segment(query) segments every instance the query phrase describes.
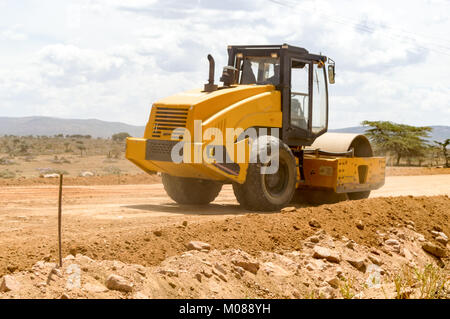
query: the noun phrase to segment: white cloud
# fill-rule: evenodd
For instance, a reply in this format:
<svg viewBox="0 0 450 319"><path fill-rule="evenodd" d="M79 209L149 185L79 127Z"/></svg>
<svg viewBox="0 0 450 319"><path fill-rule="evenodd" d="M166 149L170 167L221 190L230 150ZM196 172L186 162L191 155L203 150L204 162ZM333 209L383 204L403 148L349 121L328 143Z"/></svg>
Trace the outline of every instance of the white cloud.
<svg viewBox="0 0 450 319"><path fill-rule="evenodd" d="M72 45L65 45L58 44L45 47L37 52L37 63L39 63L41 76L51 84L58 86L74 86L80 84L91 82L105 82L120 78L126 67L126 62L123 58L104 52L85 49L81 49Z"/></svg>
<svg viewBox="0 0 450 319"><path fill-rule="evenodd" d="M201 86L206 82L208 67L206 56L209 52L216 58L216 81L219 77L221 68L226 63L226 44L277 44L285 42L306 47L310 52L327 54L337 62L337 84L330 87L330 127L357 126L363 119L383 119L415 124L449 124L450 74L444 71L450 60L450 41L446 33L450 26L447 1L410 2L404 1L308 1L203 1L186 2L137 0L133 1L80 0L65 6L59 3L49 7L33 18L9 4L4 4L12 13L10 19L21 22L20 27L0 26L0 37L10 41L0 43L0 49L5 49L0 74L0 116L46 115L113 120L143 125L147 118L150 104L155 100L182 90Z"/></svg>
<svg viewBox="0 0 450 319"><path fill-rule="evenodd" d="M21 25L15 25L8 28L7 28L0 32L0 38L7 39L5 40L20 41L25 40L27 39L27 35L21 31Z"/></svg>

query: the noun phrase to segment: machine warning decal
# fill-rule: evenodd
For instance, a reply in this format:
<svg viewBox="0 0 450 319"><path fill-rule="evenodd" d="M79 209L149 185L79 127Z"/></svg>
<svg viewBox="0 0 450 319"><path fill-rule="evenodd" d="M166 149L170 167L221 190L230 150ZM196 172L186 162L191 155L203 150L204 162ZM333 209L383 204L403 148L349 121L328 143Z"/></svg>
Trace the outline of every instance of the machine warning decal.
<svg viewBox="0 0 450 319"><path fill-rule="evenodd" d="M326 176L332 176L333 174L333 167L329 166L320 166L319 171L319 175Z"/></svg>

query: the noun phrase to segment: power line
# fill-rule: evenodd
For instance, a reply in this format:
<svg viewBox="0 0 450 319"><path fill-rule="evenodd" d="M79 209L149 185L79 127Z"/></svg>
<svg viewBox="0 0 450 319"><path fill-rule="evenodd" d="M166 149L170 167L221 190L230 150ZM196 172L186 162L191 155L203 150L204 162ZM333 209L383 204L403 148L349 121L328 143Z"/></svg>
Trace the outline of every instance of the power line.
<svg viewBox="0 0 450 319"><path fill-rule="evenodd" d="M346 26L350 26L362 32L370 33L374 33L377 29L362 25L358 22L359 23L352 22L351 20L343 18L337 19L335 15L331 16L327 15L320 11L315 8L310 7L302 3L302 8L309 10L314 10L314 13L321 15L325 17L330 21ZM397 41L398 40L405 42L405 40L413 41L415 46L420 49L433 51L438 53L450 56L450 52L434 49L417 44L417 40L408 37L396 35L384 35L387 37ZM272 0L268 0L275 4L291 8L296 8L296 6L291 3L287 4L280 1Z"/></svg>
<svg viewBox="0 0 450 319"><path fill-rule="evenodd" d="M309 10L314 10L314 13L318 14L324 17L329 21L342 25L351 27L362 32L373 33L377 31L376 28L365 25L363 25L359 22L355 22L346 18L340 17L337 18L336 15L328 15L317 9L309 6L305 4L302 4L302 8ZM440 47L440 49L435 48L431 48L417 43L417 39L408 36L396 34L391 33L383 35L388 38L406 43L412 44L419 49L433 51L433 52L445 55L450 56L450 51L444 50L446 49L450 50L450 48L444 45L431 42L429 44ZM287 1L282 2L277 0L268 0L277 5L287 7L293 9L297 9L297 4L293 4ZM385 25L377 25L385 29L395 29L391 27L386 25Z"/></svg>

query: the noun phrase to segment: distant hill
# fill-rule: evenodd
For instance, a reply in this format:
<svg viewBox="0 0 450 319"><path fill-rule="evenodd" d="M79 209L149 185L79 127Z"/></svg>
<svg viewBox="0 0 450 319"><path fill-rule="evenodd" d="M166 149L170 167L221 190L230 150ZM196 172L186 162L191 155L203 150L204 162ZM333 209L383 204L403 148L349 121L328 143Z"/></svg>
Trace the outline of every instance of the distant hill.
<svg viewBox="0 0 450 319"><path fill-rule="evenodd" d="M437 140L438 141L442 141L446 139L450 138L450 126L429 126L433 129L428 140L431 141ZM357 127L352 127L336 129L329 129L330 132L353 133L363 134L365 132L366 128L362 126L355 126Z"/></svg>
<svg viewBox="0 0 450 319"><path fill-rule="evenodd" d="M15 135L20 136L35 135L43 135L52 136L58 134L71 135L75 134L88 135L95 137L111 137L114 133L126 132L133 136L139 137L143 136L145 127L143 126L135 126L119 122L110 122L93 119L67 119L48 117L33 116L31 117L22 117L18 118L8 117L0 117L0 135ZM433 129L430 140L435 140L442 141L450 137L450 126L431 126ZM357 133L361 134L365 132L365 128L361 126L350 127L337 129L330 129L329 132Z"/></svg>
<svg viewBox="0 0 450 319"><path fill-rule="evenodd" d="M139 137L143 136L145 127L143 126L135 126L118 122L109 122L93 119L67 119L47 117L34 116L32 117L23 117L19 118L7 117L0 117L0 135L15 135L20 136L35 135L43 135L52 136L57 134L72 135L76 134L87 135L94 137L101 137L105 138L110 137L115 133L126 132L133 136Z"/></svg>

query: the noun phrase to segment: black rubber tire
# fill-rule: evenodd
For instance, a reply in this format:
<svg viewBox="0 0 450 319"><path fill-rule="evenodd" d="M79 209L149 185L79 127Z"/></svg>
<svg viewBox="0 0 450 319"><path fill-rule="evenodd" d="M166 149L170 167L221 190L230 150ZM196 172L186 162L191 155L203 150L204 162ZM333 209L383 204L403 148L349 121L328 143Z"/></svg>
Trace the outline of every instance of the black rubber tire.
<svg viewBox="0 0 450 319"><path fill-rule="evenodd" d="M218 195L222 187L222 183L209 180L190 178L186 178L173 176L163 173L162 176L162 182L166 191L170 198L180 204L191 205L204 205L213 201Z"/></svg>
<svg viewBox="0 0 450 319"><path fill-rule="evenodd" d="M247 200L246 199L245 188L241 185L237 183L233 183L232 185L233 187L233 191L237 200L240 204L241 206L246 207L248 206Z"/></svg>
<svg viewBox="0 0 450 319"><path fill-rule="evenodd" d="M361 192L355 192L347 193L348 199L351 200L356 200L365 199L369 197L371 191L363 191Z"/></svg>
<svg viewBox="0 0 450 319"><path fill-rule="evenodd" d="M250 163L247 172L246 180L243 184L233 183L233 189L237 200L245 209L255 211L275 211L280 209L289 204L295 192L296 180L296 164L294 156L289 147L277 138L269 136L265 136L258 138L265 142L263 143L260 151L267 152L267 148L272 149L279 146L279 157L280 163L275 185L280 190L274 193L267 184L269 179L271 178L269 174L261 174L261 168L262 164L259 161L255 163ZM258 150L252 149L252 153Z"/></svg>

